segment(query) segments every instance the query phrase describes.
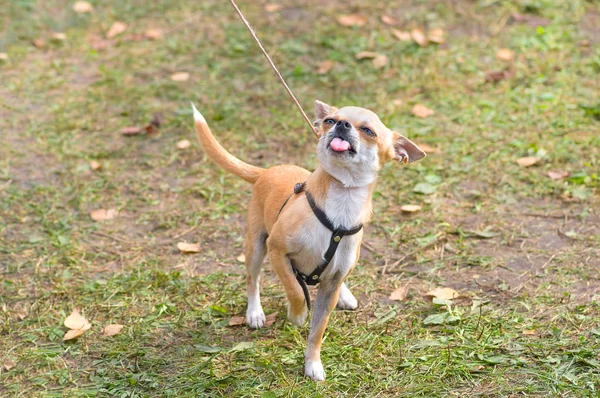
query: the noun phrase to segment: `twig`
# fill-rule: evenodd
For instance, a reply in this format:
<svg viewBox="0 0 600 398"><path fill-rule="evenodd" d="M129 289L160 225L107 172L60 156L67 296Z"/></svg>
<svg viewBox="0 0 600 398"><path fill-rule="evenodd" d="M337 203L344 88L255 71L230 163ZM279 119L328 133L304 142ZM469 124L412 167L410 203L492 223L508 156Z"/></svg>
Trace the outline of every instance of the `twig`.
<svg viewBox="0 0 600 398"><path fill-rule="evenodd" d="M184 236L198 228L201 225L196 225L175 236L170 239L174 240L180 238Z"/></svg>
<svg viewBox="0 0 600 398"><path fill-rule="evenodd" d="M437 243L442 241L446 239L445 237L440 237L442 238L437 238L433 241L418 248L412 251L405 255L401 258L390 265L389 268L390 272L392 270L399 265L405 260L413 256L419 252L437 244Z"/></svg>
<svg viewBox="0 0 600 398"><path fill-rule="evenodd" d="M5 183L0 186L0 192L7 188L13 181L14 180L10 179L9 180L5 182Z"/></svg>
<svg viewBox="0 0 600 398"><path fill-rule="evenodd" d="M125 239L110 235L111 234L106 234L102 232L98 231L93 231L92 233L103 237L117 241L123 243L127 244L131 244L131 242Z"/></svg>
<svg viewBox="0 0 600 398"><path fill-rule="evenodd" d="M261 43L254 31L236 4L234 0L230 0L231 5L233 6L239 17L245 25L270 65L293 101L307 123L310 127L316 137L318 137L318 133L313 124L308 117L304 111L302 107L287 84Z"/></svg>

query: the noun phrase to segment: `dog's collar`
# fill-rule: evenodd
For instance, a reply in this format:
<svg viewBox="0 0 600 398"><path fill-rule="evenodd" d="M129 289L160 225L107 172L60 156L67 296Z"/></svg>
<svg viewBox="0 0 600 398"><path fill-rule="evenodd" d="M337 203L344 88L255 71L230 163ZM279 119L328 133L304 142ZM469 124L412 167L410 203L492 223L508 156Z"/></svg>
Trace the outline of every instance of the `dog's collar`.
<svg viewBox="0 0 600 398"><path fill-rule="evenodd" d="M332 232L329 246L323 257L324 261L319 265L315 269L310 275L304 275L292 264L293 271L304 292L305 297L308 309L310 309L310 297L306 285L315 285L319 283L321 275L327 267L333 258L341 241L344 236L356 234L363 228L362 223L353 229L336 228L322 209L318 207L312 195L306 189L306 182L298 183L294 186L294 192L284 203L279 212L278 217L292 196L304 192L308 202L314 214L323 225Z"/></svg>

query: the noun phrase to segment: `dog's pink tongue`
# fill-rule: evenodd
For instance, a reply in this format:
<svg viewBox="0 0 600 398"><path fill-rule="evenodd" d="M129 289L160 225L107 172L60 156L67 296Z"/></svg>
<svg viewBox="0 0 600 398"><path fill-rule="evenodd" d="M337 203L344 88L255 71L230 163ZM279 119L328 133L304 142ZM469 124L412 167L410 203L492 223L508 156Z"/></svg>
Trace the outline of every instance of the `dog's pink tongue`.
<svg viewBox="0 0 600 398"><path fill-rule="evenodd" d="M341 152L345 151L350 149L350 143L338 137L336 137L331 141L330 146L334 151Z"/></svg>

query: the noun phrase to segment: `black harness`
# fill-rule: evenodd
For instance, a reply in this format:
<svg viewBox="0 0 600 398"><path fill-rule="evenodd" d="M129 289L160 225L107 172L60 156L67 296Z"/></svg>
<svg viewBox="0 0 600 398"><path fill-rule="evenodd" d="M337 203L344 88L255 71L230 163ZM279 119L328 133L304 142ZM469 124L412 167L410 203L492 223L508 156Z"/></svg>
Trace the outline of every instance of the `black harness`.
<svg viewBox="0 0 600 398"><path fill-rule="evenodd" d="M362 223L353 229L335 228L333 224L322 209L317 206L311 194L305 190L305 183L297 183L294 188L294 192L283 204L278 214L279 215L293 195L304 192L308 202L314 214L321 223L332 232L329 246L324 255L324 262L317 266L315 270L309 275L304 275L292 265L293 270L297 280L301 286L305 297L308 309L310 309L310 298L307 285L315 285L319 283L321 274L323 273L333 258L341 241L344 236L356 234L363 228Z"/></svg>

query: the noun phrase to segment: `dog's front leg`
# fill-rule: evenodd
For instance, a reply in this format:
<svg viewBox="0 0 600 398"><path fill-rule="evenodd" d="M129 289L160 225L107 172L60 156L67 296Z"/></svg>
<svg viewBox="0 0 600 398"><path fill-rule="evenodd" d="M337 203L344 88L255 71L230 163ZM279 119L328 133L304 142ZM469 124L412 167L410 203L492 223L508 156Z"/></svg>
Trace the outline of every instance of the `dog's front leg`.
<svg viewBox="0 0 600 398"><path fill-rule="evenodd" d="M336 273L332 276L322 281L319 287L312 317L307 347L305 355L305 375L316 381L325 380L325 375L320 356L321 345L324 332L329 320L330 315L337 303L341 287L345 276L340 273Z"/></svg>

